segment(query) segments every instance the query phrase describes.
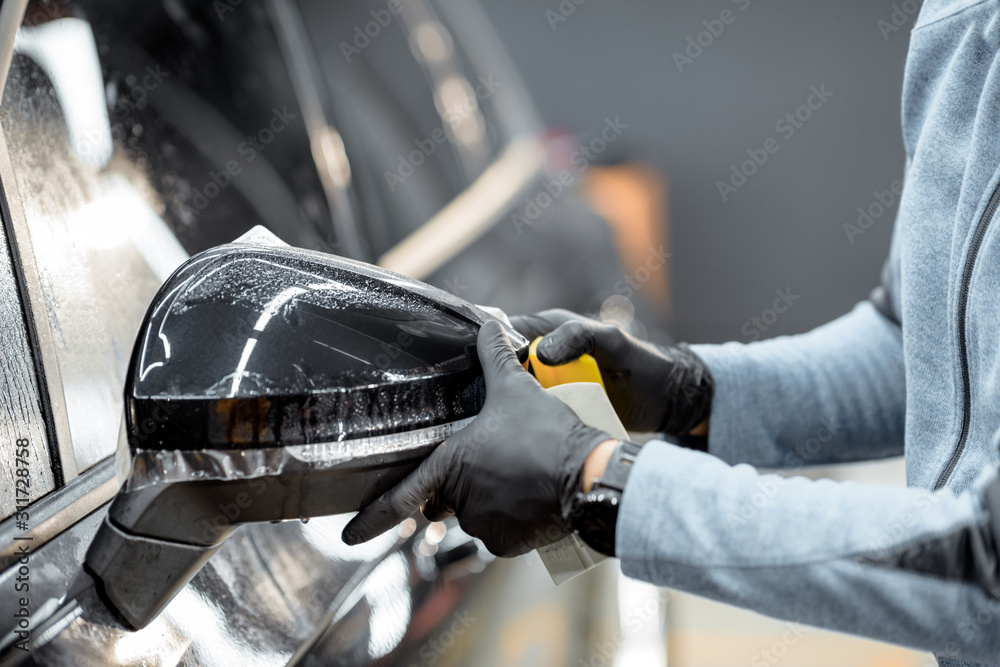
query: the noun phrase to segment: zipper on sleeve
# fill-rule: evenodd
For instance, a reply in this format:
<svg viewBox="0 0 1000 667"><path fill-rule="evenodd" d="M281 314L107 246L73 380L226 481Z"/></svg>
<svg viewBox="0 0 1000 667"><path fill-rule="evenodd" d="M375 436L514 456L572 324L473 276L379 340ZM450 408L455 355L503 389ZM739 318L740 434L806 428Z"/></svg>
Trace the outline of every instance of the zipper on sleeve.
<svg viewBox="0 0 1000 667"><path fill-rule="evenodd" d="M947 482L954 470L965 448L969 432L971 415L971 392L967 346L967 337L966 322L969 290L973 271L984 237L991 221L1000 205L1000 185L998 185L992 194L976 228L966 260L959 292L957 322L963 398L963 413L961 433L951 457L935 483L934 490L941 489Z"/></svg>

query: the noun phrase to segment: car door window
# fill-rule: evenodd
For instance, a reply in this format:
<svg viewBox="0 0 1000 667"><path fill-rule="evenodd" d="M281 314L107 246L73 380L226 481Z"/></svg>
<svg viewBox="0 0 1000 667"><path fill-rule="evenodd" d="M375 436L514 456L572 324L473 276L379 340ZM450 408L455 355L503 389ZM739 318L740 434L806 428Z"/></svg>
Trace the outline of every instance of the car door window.
<svg viewBox="0 0 1000 667"><path fill-rule="evenodd" d="M66 412L75 460L62 462L69 476L87 469L114 451L122 412L121 385L135 332L155 289L187 255L157 212L157 203L142 187L144 174L116 151L112 142L99 59L90 26L78 18L65 18L21 29L0 115L13 172L4 184L7 196L19 199L34 256L22 259L36 266L45 310L35 313L35 326L46 327L56 356L45 363L57 364L61 383L49 383L54 407Z"/></svg>
<svg viewBox="0 0 1000 667"><path fill-rule="evenodd" d="M328 92L325 108L343 136L364 215L365 225L375 255L379 256L431 218L462 191L493 161L509 136L494 112L495 98L504 96L512 83L498 80L493 72L472 69L438 5L420 0L377 5L297 0L306 34L302 37L314 50L320 77Z"/></svg>
<svg viewBox="0 0 1000 667"><path fill-rule="evenodd" d="M0 384L0 456L0 485L8 491L0 496L0 520L9 517L19 508L45 495L55 487L55 481L41 401L41 395L20 294L16 281L6 236L0 233Z"/></svg>
<svg viewBox="0 0 1000 667"><path fill-rule="evenodd" d="M68 3L59 16L31 12L19 32L0 114L9 160L3 178L6 195L18 202L23 247L31 247L29 261L38 275L34 323L51 344L44 360L53 410L67 426L61 435L62 471L67 480L114 453L123 413L121 391L135 333L152 297L169 274L192 253L232 240L260 223L293 245L325 250L338 247L295 99L289 87L267 18L256 4L223 23L207 4L200 15L172 14L162 5L92 2Z"/></svg>

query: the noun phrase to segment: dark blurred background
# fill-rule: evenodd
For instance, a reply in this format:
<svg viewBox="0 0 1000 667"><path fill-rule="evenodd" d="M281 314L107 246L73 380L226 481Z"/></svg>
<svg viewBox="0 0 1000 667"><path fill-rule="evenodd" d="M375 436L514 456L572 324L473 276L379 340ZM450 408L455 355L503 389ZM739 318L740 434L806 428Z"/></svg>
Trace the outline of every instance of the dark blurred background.
<svg viewBox="0 0 1000 667"><path fill-rule="evenodd" d="M548 124L586 137L599 132L606 119L618 117L629 127L601 158L603 162L624 160L648 163L667 178L673 312L670 328L676 338L697 341L748 340L807 330L847 311L875 285L889 244L895 205L852 242L843 225L857 225L859 205L867 208L902 175L904 161L899 115L904 60L912 18L899 30L883 33L893 11L892 2L819 2L720 0L681 3L644 0L540 2L484 0L484 5ZM724 203L716 186L769 137L776 138L780 149ZM776 132L776 123L805 103L814 85L833 94L790 138L787 124ZM764 329L750 319L761 316L777 298L776 290L791 290L793 304ZM699 54L687 38L705 42L725 9L731 22ZM696 56L679 70L674 53Z"/></svg>

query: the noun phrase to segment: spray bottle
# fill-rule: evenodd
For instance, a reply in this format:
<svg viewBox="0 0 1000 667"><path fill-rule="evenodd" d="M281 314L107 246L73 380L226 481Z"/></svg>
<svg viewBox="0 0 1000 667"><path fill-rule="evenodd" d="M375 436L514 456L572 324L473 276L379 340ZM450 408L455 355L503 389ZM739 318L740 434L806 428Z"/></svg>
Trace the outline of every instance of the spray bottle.
<svg viewBox="0 0 1000 667"><path fill-rule="evenodd" d="M585 354L573 361L559 366L548 366L537 358L537 346L542 338L537 338L530 345L528 359L524 365L548 392L568 405L586 425L605 431L613 438L627 439L628 435L606 394L598 365L592 356ZM538 554L553 580L558 586L607 559L604 555L595 551L585 544L578 534L574 533L553 544L537 549Z"/></svg>

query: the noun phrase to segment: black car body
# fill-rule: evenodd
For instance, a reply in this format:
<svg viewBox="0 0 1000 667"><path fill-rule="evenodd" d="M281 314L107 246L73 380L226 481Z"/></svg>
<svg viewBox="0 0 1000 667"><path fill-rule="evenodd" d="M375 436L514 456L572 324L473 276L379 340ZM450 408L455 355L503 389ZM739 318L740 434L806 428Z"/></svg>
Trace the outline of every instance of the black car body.
<svg viewBox="0 0 1000 667"><path fill-rule="evenodd" d="M126 627L91 588L65 598L117 486L114 454L121 435L123 381L137 328L157 287L190 255L231 240L260 224L290 244L382 264L468 299L518 312L559 305L592 312L600 303L593 297L622 277L606 228L566 184L556 189L547 168L542 128L515 73L476 6L460 0L391 0L383 5L279 0L140 3L60 0L28 6L17 39L0 110L0 179L4 233L0 238L1 436L5 489L0 506L0 630L3 664L488 664L481 654L511 665L532 653L544 664L575 663L570 644L582 646L614 625L614 615L585 605L592 589L609 586L606 576L556 590L517 563L497 563L455 525L413 520L370 544L348 549L338 537L346 516L245 527L232 537L151 625L138 632ZM545 192L551 205L530 216L523 209ZM540 610L567 620L553 625ZM220 504L221 516L240 509Z"/></svg>

